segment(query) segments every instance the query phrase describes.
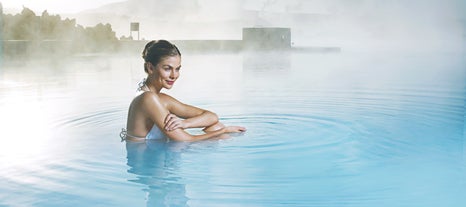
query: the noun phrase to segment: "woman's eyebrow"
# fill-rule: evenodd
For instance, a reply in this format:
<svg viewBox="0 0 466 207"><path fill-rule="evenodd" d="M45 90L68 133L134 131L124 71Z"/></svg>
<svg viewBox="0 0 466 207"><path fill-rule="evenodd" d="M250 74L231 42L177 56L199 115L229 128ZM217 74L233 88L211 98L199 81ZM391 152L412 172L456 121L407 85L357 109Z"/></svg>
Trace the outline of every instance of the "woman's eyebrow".
<svg viewBox="0 0 466 207"><path fill-rule="evenodd" d="M174 68L176 67L173 66L172 66L168 64L161 66L163 67L167 67ZM181 65L180 65L177 67L176 68L182 68L181 67Z"/></svg>

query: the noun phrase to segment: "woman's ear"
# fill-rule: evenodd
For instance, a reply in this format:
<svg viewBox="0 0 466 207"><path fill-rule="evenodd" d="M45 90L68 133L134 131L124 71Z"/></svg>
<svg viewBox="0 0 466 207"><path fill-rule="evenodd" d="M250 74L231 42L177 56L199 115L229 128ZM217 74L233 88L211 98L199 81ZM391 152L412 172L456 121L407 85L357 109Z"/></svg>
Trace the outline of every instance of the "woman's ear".
<svg viewBox="0 0 466 207"><path fill-rule="evenodd" d="M154 71L154 65L153 67L152 63L148 62L145 62L145 65L146 71L148 74L152 74Z"/></svg>

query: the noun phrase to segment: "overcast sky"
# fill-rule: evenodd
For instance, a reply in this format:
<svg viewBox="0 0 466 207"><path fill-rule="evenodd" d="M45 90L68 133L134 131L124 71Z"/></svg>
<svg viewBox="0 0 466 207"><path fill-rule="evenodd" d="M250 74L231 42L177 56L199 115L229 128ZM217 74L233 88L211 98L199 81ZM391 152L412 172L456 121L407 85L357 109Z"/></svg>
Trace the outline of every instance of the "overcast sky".
<svg viewBox="0 0 466 207"><path fill-rule="evenodd" d="M2 4L4 9L22 10L22 6L24 6L31 9L37 13L41 13L42 11L46 10L50 13L59 13L57 14L66 13L74 13L82 11L87 9L91 9L96 8L103 5L114 2L120 2L125 0L64 0L0 0Z"/></svg>

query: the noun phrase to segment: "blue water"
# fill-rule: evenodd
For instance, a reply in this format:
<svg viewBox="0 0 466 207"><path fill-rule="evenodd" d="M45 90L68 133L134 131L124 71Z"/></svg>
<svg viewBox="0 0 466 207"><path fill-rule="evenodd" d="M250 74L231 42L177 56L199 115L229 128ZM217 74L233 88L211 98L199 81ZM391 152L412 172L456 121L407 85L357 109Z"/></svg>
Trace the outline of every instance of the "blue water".
<svg viewBox="0 0 466 207"><path fill-rule="evenodd" d="M128 104L135 94L136 84L144 75L140 55L99 55L71 57L60 60L32 60L28 62L15 61L2 64L0 75L0 206L275 206L464 206L466 202L465 146L466 60L463 51L442 52L348 52L344 51L335 53L303 52L273 52L209 54L183 53L182 75L173 89L167 92L181 101L217 112L225 124L244 125L249 131L221 140L210 140L192 143L126 143L120 141L119 132L125 125Z"/></svg>

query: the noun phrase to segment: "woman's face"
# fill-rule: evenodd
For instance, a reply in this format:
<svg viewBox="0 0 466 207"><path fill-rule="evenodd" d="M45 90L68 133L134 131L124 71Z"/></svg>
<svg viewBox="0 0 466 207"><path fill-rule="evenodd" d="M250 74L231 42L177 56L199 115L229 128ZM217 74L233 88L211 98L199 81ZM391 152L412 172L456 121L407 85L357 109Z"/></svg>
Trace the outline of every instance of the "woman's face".
<svg viewBox="0 0 466 207"><path fill-rule="evenodd" d="M162 88L171 89L176 81L180 74L181 64L181 57L177 55L178 56L169 56L162 58L158 64L154 67L153 65L153 70L149 72L155 73L154 75L155 79L153 80L157 87L161 89Z"/></svg>

